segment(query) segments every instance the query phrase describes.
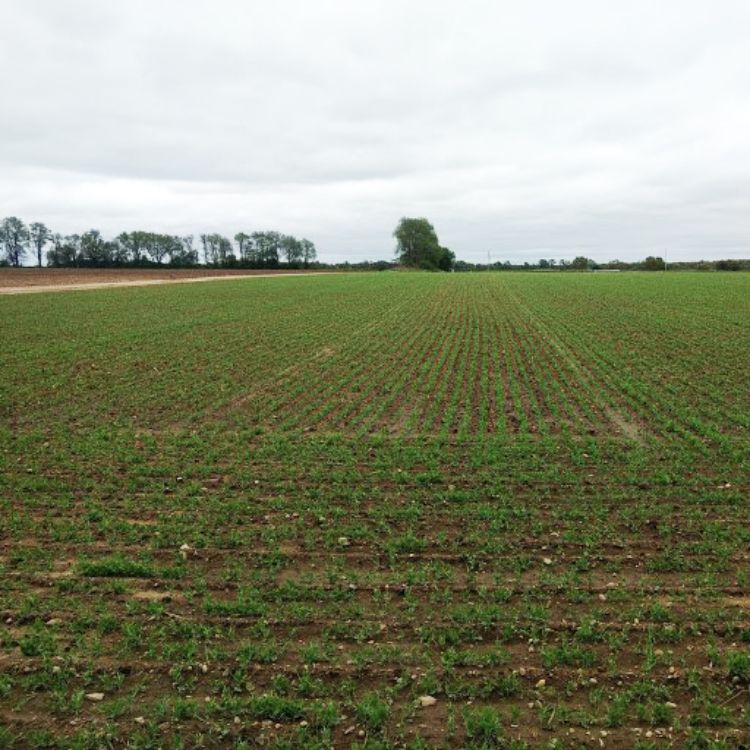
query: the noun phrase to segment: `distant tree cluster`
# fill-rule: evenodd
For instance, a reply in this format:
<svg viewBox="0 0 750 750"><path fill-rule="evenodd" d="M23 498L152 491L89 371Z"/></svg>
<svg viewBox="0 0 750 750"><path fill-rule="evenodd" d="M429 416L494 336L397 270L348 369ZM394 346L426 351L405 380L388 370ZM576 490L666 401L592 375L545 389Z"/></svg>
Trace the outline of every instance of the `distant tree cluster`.
<svg viewBox="0 0 750 750"><path fill-rule="evenodd" d="M192 235L182 236L143 231L124 232L113 239L107 240L95 229L79 234L63 235L51 232L43 223L35 222L27 226L18 217L7 217L0 224L0 245L3 264L17 267L22 265L29 252L33 252L38 266L48 265L54 267L150 267L167 265L173 267L189 267L203 264L213 267L262 268L278 268L283 264L287 267L309 267L318 261L314 242L273 231L245 233L241 231L234 236L234 242L220 234L200 234L198 247Z"/></svg>
<svg viewBox="0 0 750 750"><path fill-rule="evenodd" d="M426 218L406 218L401 219L394 232L397 243L396 253L401 265L408 267L429 270L436 270L451 271L455 262L455 254L447 248L441 246L434 228Z"/></svg>
<svg viewBox="0 0 750 750"><path fill-rule="evenodd" d="M671 262L667 264L663 258L656 256L649 256L642 261L628 262L617 260L600 263L584 256L578 256L571 260L540 259L537 263L526 262L514 264L508 261L501 261L485 264L475 264L463 261L455 261L454 270L462 272L471 271L619 271L631 270L652 271L700 270L705 271L750 271L750 259L746 260L735 259L711 261L685 262Z"/></svg>

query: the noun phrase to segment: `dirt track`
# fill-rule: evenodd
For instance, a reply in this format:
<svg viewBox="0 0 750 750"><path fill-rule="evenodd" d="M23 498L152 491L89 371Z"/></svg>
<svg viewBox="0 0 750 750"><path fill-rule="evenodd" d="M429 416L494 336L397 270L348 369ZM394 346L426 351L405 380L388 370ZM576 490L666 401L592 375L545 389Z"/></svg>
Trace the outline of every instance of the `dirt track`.
<svg viewBox="0 0 750 750"><path fill-rule="evenodd" d="M54 270L4 271L0 274L0 295L69 291L108 288L142 286L256 278L320 275L328 272L305 271L277 272L187 271L162 271L106 270L100 271Z"/></svg>

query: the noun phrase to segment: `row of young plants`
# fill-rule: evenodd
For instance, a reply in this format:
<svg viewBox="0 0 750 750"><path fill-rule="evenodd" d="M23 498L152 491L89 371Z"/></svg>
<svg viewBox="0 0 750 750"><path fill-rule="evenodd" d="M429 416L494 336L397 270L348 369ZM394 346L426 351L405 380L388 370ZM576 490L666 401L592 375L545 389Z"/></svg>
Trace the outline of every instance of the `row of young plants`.
<svg viewBox="0 0 750 750"><path fill-rule="evenodd" d="M196 452L217 437L187 434L152 436L149 461L131 462L124 451L143 452L122 437L123 462L98 486L86 484L88 445L75 452L86 499L34 492L24 463L10 473L30 515L69 516L86 533L55 539L57 531L35 532L43 550L23 544L34 527L13 501L3 530L5 578L3 648L36 671L70 657L81 675L71 678L65 698L35 691L37 706L51 698L60 717L96 718L111 710L123 726L137 717L185 738L206 724L232 728L238 711L242 728L231 741L254 741L263 729L252 722L272 721L277 743L304 720L306 743L327 736L344 743L349 726L387 743L406 737L422 714L415 704L428 690L457 715L444 726L446 742L472 742L463 711L491 711L504 742L513 738L512 724L545 733L562 730L619 732L634 725L684 738L714 732L729 740L744 726L743 661L748 635L741 595L724 589L746 588L740 486L714 491L733 464L716 465L691 483L675 487L657 478L665 465L680 474L680 457L662 456L646 491L629 477L648 456L621 458L618 469L584 490L579 482L595 468L549 447L533 458L508 445L478 471L464 465L473 451L445 442L441 451L385 442L372 469L358 470L371 447L341 439L299 441L247 434L213 445L218 460L236 443L247 445L249 465L240 460L213 485L217 465L186 470ZM239 663L251 673L250 708L204 706ZM664 546L676 534L669 513L684 514L679 538L705 539L711 552L686 548L679 558L698 568L669 577ZM259 717L254 706L268 695L297 702L296 719ZM315 699L273 687L302 671L325 686ZM380 727L373 728L354 711L373 692L390 709ZM314 714L318 699L349 718L313 734ZM71 457L51 440L44 462L53 477ZM418 677L390 699L385 691L404 669ZM639 676L666 698L630 698ZM7 683L10 701L19 701L28 689L13 671ZM112 687L103 666L116 662L126 670L121 687ZM337 687L343 681L375 687L347 698ZM81 692L105 692L101 708L80 697ZM722 542L728 543L725 568L712 556ZM450 448L459 469L439 459ZM503 465L514 465L516 475L497 477ZM617 466L615 444L606 456L609 468ZM664 508L651 532L654 502ZM77 662L90 658L94 679ZM284 451L303 460L290 468ZM192 549L184 560L180 548L186 538ZM569 497L561 499L552 489L562 486ZM158 683L160 701L147 697Z"/></svg>
<svg viewBox="0 0 750 750"><path fill-rule="evenodd" d="M701 330L733 331L744 301L718 304L711 279L673 327L666 311L679 308L682 277L660 291L646 283L566 276L557 282L409 274L226 284L35 297L30 303L51 320L48 328L6 299L7 376L2 387L0 441L0 747L530 748L591 746L739 748L750 730L747 495L748 455L736 437L744 413L738 395L747 376L736 343L726 344L725 368L712 369L695 400L689 392ZM642 317L664 313L658 337L642 345L643 361L628 369ZM628 292L635 297L597 336L595 321ZM668 369L652 370L660 347L670 355L674 378L659 386ZM704 347L712 357L722 346L713 340ZM654 386L653 410L642 398Z"/></svg>

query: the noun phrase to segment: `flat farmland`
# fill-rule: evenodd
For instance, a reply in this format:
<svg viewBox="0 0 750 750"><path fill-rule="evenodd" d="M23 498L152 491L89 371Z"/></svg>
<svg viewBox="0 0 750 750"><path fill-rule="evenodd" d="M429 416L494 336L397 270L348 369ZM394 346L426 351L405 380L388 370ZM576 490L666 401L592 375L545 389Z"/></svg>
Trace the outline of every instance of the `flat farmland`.
<svg viewBox="0 0 750 750"><path fill-rule="evenodd" d="M747 748L750 733L750 274L555 274L435 274L390 272L87 291L0 297L0 748L412 748Z"/></svg>

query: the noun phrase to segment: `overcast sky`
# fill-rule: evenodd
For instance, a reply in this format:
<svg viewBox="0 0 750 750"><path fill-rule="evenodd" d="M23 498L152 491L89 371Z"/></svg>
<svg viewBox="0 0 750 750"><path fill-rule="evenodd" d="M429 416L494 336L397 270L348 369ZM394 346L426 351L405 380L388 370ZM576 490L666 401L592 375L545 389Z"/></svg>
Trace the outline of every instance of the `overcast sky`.
<svg viewBox="0 0 750 750"><path fill-rule="evenodd" d="M750 257L750 2L746 0L539 0L482 2L219 0L127 0L0 0L0 112L0 214L42 221L63 234L95 227L110 235L137 228L180 233L274 229L315 240L323 261L377 259L393 255L392 232L400 216L425 216L433 222L442 242L467 260L532 260L585 254L601 261L667 253L674 259Z"/></svg>

